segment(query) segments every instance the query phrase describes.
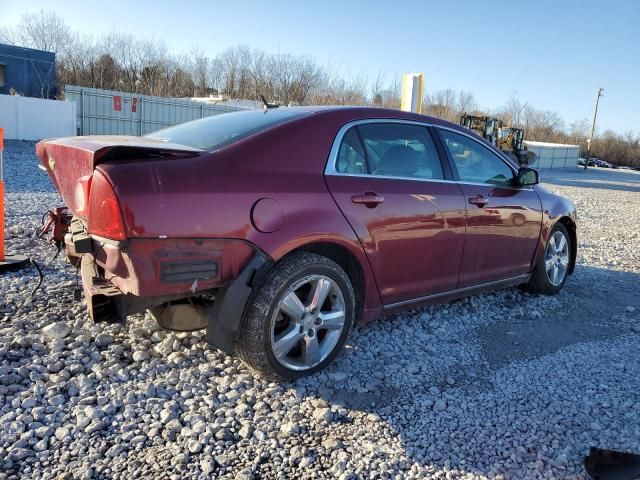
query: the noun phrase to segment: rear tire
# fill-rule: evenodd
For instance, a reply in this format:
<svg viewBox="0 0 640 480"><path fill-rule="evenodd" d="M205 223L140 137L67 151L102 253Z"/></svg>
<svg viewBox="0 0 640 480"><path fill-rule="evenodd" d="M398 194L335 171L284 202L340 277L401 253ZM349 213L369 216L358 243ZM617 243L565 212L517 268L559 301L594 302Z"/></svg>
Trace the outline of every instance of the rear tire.
<svg viewBox="0 0 640 480"><path fill-rule="evenodd" d="M563 287L568 276L572 252L574 247L571 242L571 238L565 226L560 223L556 223L550 232L545 251L534 268L532 275L526 287L529 292L551 295L558 293Z"/></svg>
<svg viewBox="0 0 640 480"><path fill-rule="evenodd" d="M291 380L315 373L330 364L343 348L355 320L356 310L355 293L349 278L342 268L330 259L314 253L300 252L284 258L269 271L255 290L244 312L236 350L241 359L253 370L269 378L279 380Z"/></svg>

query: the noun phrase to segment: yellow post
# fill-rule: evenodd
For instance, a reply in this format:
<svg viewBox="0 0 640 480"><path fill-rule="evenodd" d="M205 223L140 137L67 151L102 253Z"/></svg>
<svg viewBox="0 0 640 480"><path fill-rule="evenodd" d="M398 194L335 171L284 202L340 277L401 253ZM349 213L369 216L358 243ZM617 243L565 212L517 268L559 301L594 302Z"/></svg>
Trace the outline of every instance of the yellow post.
<svg viewBox="0 0 640 480"><path fill-rule="evenodd" d="M416 113L422 113L423 86L424 80L424 73L411 73L403 75L402 84L402 89L401 110Z"/></svg>

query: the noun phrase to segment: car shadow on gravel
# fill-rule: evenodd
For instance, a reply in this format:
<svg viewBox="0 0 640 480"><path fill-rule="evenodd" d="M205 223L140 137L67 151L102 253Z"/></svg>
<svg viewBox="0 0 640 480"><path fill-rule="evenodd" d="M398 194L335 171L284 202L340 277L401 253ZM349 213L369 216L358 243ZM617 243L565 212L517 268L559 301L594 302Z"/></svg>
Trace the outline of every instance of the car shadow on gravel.
<svg viewBox="0 0 640 480"><path fill-rule="evenodd" d="M640 308L637 286L640 285L640 274L589 267L578 266L575 275L581 277L580 284L569 280L558 298L561 303L558 307L546 312L542 318L532 319L526 316L521 316L505 321L498 321L484 327L478 333L485 355L492 367L497 368L517 361L526 360L554 353L562 348L578 343L597 342L629 333L630 327L615 319L625 312L626 307Z"/></svg>
<svg viewBox="0 0 640 480"><path fill-rule="evenodd" d="M485 311L474 312L474 304L489 303L512 310L524 305L525 312L504 318L499 314L473 325L456 320L448 327L459 339L437 334L438 326L431 322L414 324L422 311L411 312L409 319L417 339L421 334L442 345L429 345L424 342L406 343L401 359L385 351L376 351L368 369L355 358L348 362L338 359L337 366L349 376L329 387L318 388L317 397L329 403L360 412L372 431L380 427L374 423L379 420L388 432L384 438L399 438L401 454L388 455L381 444L376 454L388 464L402 470L405 464L417 464L427 472L457 471L452 478L465 474L491 476L501 474L508 478L570 477L583 479L582 458L590 446L601 445L629 449L634 447L620 443L615 434L625 428L640 428L637 415L628 423L629 406L614 386L635 381L640 364L636 356L629 361L617 351L606 347L610 342L621 341L634 351L640 332L640 299L637 293L640 274L579 265L561 293L553 297L540 297L524 293L519 289L509 289L425 309L428 319L455 317L482 317ZM345 356L364 356L370 345L367 329L396 331L394 323L408 320L399 315L358 329ZM327 435L341 440L339 421L328 431L309 432L308 446L319 445ZM328 373L330 383L336 372L333 366ZM358 371L346 370L356 365L361 366ZM392 351L393 337L386 340ZM612 369L620 377L613 381Z"/></svg>

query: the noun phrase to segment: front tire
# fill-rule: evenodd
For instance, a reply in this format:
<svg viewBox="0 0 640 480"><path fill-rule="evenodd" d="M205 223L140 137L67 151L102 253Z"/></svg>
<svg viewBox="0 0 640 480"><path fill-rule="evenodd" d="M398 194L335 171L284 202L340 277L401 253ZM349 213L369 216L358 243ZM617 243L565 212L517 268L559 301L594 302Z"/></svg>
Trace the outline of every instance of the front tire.
<svg viewBox="0 0 640 480"><path fill-rule="evenodd" d="M532 273L531 279L527 285L527 289L533 293L550 294L557 294L563 287L568 276L571 256L573 245L572 245L570 236L565 226L560 223L556 223L550 233L544 253L536 265Z"/></svg>
<svg viewBox="0 0 640 480"><path fill-rule="evenodd" d="M242 320L239 339L236 345L236 352L250 368L264 376L280 380L289 380L309 375L324 368L332 362L342 349L355 320L356 304L355 294L349 278L341 267L327 257L307 252L301 252L290 255L277 264L267 273L249 301Z"/></svg>

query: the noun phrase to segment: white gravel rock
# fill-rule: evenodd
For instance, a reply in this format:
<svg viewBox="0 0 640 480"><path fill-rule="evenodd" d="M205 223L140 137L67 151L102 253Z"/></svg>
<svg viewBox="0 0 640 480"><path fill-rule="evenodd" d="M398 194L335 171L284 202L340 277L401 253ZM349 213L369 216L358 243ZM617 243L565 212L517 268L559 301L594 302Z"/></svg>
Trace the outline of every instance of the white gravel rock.
<svg viewBox="0 0 640 480"><path fill-rule="evenodd" d="M67 323L63 322L57 322L52 324L48 325L43 328L43 333L52 338L61 339L67 337L71 331L71 327Z"/></svg>
<svg viewBox="0 0 640 480"><path fill-rule="evenodd" d="M299 433L300 430L298 425L292 422L288 422L281 425L280 429L280 433L286 436L293 435Z"/></svg>
<svg viewBox="0 0 640 480"><path fill-rule="evenodd" d="M215 461L211 459L204 459L199 463L200 468L205 475L208 475L215 471L216 465Z"/></svg>
<svg viewBox="0 0 640 480"><path fill-rule="evenodd" d="M441 399L437 399L433 405L433 411L438 412L446 411L447 407L446 401L445 401Z"/></svg>
<svg viewBox="0 0 640 480"><path fill-rule="evenodd" d="M331 372L327 374L330 379L334 382L339 383L339 382L343 382L348 378L348 374L345 372L336 371L338 372Z"/></svg>
<svg viewBox="0 0 640 480"><path fill-rule="evenodd" d="M140 350L133 352L132 358L134 361L140 363L145 361L149 359L151 357L150 356L147 351Z"/></svg>
<svg viewBox="0 0 640 480"><path fill-rule="evenodd" d="M244 424L238 433L240 437L244 439L248 439L252 437L254 430L254 429L251 425L247 424Z"/></svg>
<svg viewBox="0 0 640 480"><path fill-rule="evenodd" d="M190 440L188 443L188 449L190 453L194 454L199 453L201 452L203 447L202 443L197 440Z"/></svg>
<svg viewBox="0 0 640 480"><path fill-rule="evenodd" d="M24 409L30 409L34 408L37 404L38 402L36 398L34 397L28 397L22 401L21 406Z"/></svg>
<svg viewBox="0 0 640 480"><path fill-rule="evenodd" d="M320 408L313 412L313 417L315 421L326 423L330 423L333 418L333 413L332 413L330 408Z"/></svg>
<svg viewBox="0 0 640 480"><path fill-rule="evenodd" d="M111 344L114 340L113 336L107 333L101 333L96 336L95 340L95 344L99 347L105 347Z"/></svg>
<svg viewBox="0 0 640 480"><path fill-rule="evenodd" d="M56 429L54 434L56 438L59 442L62 442L69 437L70 430L68 427L60 427Z"/></svg>

